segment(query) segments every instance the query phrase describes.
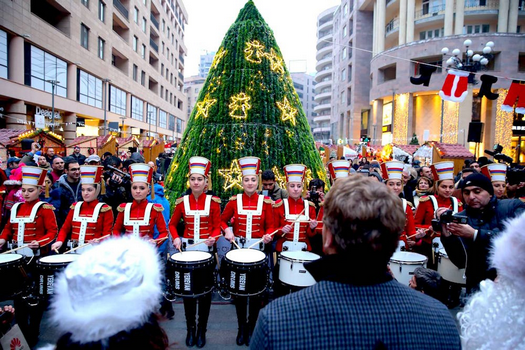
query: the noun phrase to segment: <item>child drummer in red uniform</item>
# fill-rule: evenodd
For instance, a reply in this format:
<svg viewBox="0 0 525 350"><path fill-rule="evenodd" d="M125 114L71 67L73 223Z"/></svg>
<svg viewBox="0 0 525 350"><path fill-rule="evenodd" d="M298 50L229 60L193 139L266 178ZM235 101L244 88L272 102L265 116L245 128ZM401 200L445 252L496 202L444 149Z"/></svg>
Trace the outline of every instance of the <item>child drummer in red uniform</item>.
<svg viewBox="0 0 525 350"><path fill-rule="evenodd" d="M191 193L176 200L176 206L169 224L169 229L173 239L173 245L179 250L183 249L194 250L211 251L217 238L221 235L220 223L221 219L220 199L215 196L204 194L206 186L210 190L209 174L212 162L203 157L191 157L189 161L189 181ZM197 298L183 297L187 326L186 346L190 347L196 344L200 349L207 342L205 337L211 304L211 292ZM185 224L184 233L182 239L177 235L177 225L182 218ZM199 303L199 323L196 331L196 317L197 299Z"/></svg>

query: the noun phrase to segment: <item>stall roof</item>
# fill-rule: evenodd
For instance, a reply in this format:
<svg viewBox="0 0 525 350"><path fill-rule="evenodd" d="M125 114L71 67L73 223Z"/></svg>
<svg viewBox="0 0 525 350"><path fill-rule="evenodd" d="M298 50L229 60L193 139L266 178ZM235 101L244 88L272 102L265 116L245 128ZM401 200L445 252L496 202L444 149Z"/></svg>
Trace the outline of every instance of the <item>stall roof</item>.
<svg viewBox="0 0 525 350"><path fill-rule="evenodd" d="M409 145L393 144L393 146L398 148L411 155L413 155L420 146L418 145Z"/></svg>
<svg viewBox="0 0 525 350"><path fill-rule="evenodd" d="M436 142L432 142L432 145L437 148L439 153L442 158L474 158L475 156L461 144L448 144Z"/></svg>
<svg viewBox="0 0 525 350"><path fill-rule="evenodd" d="M0 129L0 145L4 146L4 147L10 144L12 144L16 142L19 135L27 131L28 130L22 129Z"/></svg>
<svg viewBox="0 0 525 350"><path fill-rule="evenodd" d="M113 137L110 133L105 136L82 136L75 138L71 144L67 147L72 147L79 144L96 139L97 141L97 147L101 147L105 144Z"/></svg>
<svg viewBox="0 0 525 350"><path fill-rule="evenodd" d="M0 129L0 144L5 147L10 145L14 145L19 142L21 138L34 137L41 135L59 141L57 142L64 143L60 136L56 134L51 131L47 131L42 129L32 129L28 130L24 129Z"/></svg>

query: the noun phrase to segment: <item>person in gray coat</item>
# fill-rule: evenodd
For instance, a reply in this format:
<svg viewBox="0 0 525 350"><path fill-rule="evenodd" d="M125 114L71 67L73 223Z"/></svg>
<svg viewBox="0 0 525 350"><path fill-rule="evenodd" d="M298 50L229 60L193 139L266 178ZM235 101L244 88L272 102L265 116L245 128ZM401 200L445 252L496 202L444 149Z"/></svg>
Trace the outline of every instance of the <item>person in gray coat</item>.
<svg viewBox="0 0 525 350"><path fill-rule="evenodd" d="M398 244L399 236L405 225L405 214L398 197L383 186L379 186L369 178L358 176L352 176L337 180L324 201L323 250L326 256L304 265L317 282L313 286L277 299L265 307L260 313L250 345L252 349L455 349L461 349L460 337L455 322L445 305L394 280L387 270L387 265Z"/></svg>

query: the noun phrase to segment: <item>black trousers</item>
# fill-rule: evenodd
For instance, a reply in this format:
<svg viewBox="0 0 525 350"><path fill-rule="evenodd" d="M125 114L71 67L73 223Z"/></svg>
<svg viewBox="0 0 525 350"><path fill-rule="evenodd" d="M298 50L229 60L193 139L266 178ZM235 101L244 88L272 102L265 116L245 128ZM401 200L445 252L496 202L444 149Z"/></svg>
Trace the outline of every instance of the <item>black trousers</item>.
<svg viewBox="0 0 525 350"><path fill-rule="evenodd" d="M236 296L234 300L237 316L239 328L243 327L246 325L248 325L250 331L253 331L260 311L264 305L266 300L264 293L262 293L256 296L246 297L242 297ZM247 310L249 313L247 318Z"/></svg>
<svg viewBox="0 0 525 350"><path fill-rule="evenodd" d="M198 316L199 314L198 324L199 328L207 329L207 325L211 306L211 301L212 293L208 293L198 298L183 298L184 307L186 319L187 327L189 329L195 327L196 323L197 303L199 304L199 309Z"/></svg>

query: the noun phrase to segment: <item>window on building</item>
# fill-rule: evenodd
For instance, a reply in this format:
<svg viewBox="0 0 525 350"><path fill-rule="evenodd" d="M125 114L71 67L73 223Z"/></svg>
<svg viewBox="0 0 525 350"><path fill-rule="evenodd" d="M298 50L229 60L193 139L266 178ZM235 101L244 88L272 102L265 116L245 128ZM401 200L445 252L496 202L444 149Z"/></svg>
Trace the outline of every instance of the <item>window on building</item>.
<svg viewBox="0 0 525 350"><path fill-rule="evenodd" d="M169 40L170 37L170 28L168 25L167 30L167 36Z"/></svg>
<svg viewBox="0 0 525 350"><path fill-rule="evenodd" d="M159 127L163 128L167 128L167 113L164 111L163 110L159 110Z"/></svg>
<svg viewBox="0 0 525 350"><path fill-rule="evenodd" d="M157 107L156 107L149 104L147 106L147 123L153 125L157 125Z"/></svg>
<svg viewBox="0 0 525 350"><path fill-rule="evenodd" d="M146 33L147 27L147 21L145 17L143 17L142 22L142 30L145 34Z"/></svg>
<svg viewBox="0 0 525 350"><path fill-rule="evenodd" d="M105 42L103 39L99 37L98 40L98 57L103 60L104 60L105 54Z"/></svg>
<svg viewBox="0 0 525 350"><path fill-rule="evenodd" d="M89 8L89 0L81 0L81 3L85 6Z"/></svg>
<svg viewBox="0 0 525 350"><path fill-rule="evenodd" d="M348 5L346 2L343 7L343 12L344 16L348 15Z"/></svg>
<svg viewBox="0 0 525 350"><path fill-rule="evenodd" d="M166 26L165 21L166 20L162 19L162 25L161 29L162 27L162 32L165 32L165 28Z"/></svg>
<svg viewBox="0 0 525 350"><path fill-rule="evenodd" d="M344 26L343 29L343 37L346 37L348 33L348 30L347 26Z"/></svg>
<svg viewBox="0 0 525 350"><path fill-rule="evenodd" d="M28 73L25 77L25 84L37 89L52 93L53 85L48 81L54 80L59 82L55 85L55 94L63 97L67 97L67 63L64 61L36 47L26 44L25 54L26 52L26 67L29 66ZM7 55L5 55L6 59L7 61Z"/></svg>
<svg viewBox="0 0 525 350"><path fill-rule="evenodd" d="M103 97L102 84L102 80L90 74L79 69L78 72L78 78L77 99L78 101L98 108L102 108Z"/></svg>
<svg viewBox="0 0 525 350"><path fill-rule="evenodd" d="M110 111L120 115L126 116L126 92L115 87L115 86L111 85L110 87L109 94L110 107L109 109Z"/></svg>
<svg viewBox="0 0 525 350"><path fill-rule="evenodd" d="M144 101L134 96L131 96L131 118L139 121L143 121L144 111Z"/></svg>
<svg viewBox="0 0 525 350"><path fill-rule="evenodd" d="M142 59L146 59L146 48L145 44L142 44L141 55Z"/></svg>
<svg viewBox="0 0 525 350"><path fill-rule="evenodd" d="M160 70L161 76L164 76L164 64L161 64L161 69Z"/></svg>
<svg viewBox="0 0 525 350"><path fill-rule="evenodd" d="M105 22L105 20L106 4L101 0L99 0L98 13L98 17L100 21Z"/></svg>
<svg viewBox="0 0 525 350"><path fill-rule="evenodd" d="M81 24L81 38L80 40L81 46L87 49L89 49L89 28L83 24Z"/></svg>
<svg viewBox="0 0 525 350"><path fill-rule="evenodd" d="M490 25L488 24L477 24L473 25L468 25L464 26L463 30L464 34L483 33L488 33L490 30Z"/></svg>
<svg viewBox="0 0 525 350"><path fill-rule="evenodd" d="M393 64L379 69L379 83L383 83L391 80L395 80L396 78L396 64Z"/></svg>
<svg viewBox="0 0 525 350"><path fill-rule="evenodd" d="M0 78L8 79L8 54L7 33L4 31L0 30Z"/></svg>
<svg viewBox="0 0 525 350"><path fill-rule="evenodd" d="M163 41L161 44L161 53L164 54L165 52L165 44Z"/></svg>
<svg viewBox="0 0 525 350"><path fill-rule="evenodd" d="M182 120L178 118L177 117L176 124L176 129L177 133L182 133Z"/></svg>
<svg viewBox="0 0 525 350"><path fill-rule="evenodd" d="M137 7L134 7L134 22L138 24L139 20L139 11Z"/></svg>
<svg viewBox="0 0 525 350"><path fill-rule="evenodd" d="M133 36L133 51L137 52L138 48L138 38L137 36Z"/></svg>
<svg viewBox="0 0 525 350"><path fill-rule="evenodd" d="M160 97L163 98L164 94L164 88L161 84L160 95Z"/></svg>
<svg viewBox="0 0 525 350"><path fill-rule="evenodd" d="M344 47L342 51L342 58L343 60L347 58L347 47Z"/></svg>
<svg viewBox="0 0 525 350"><path fill-rule="evenodd" d="M147 5L147 0L143 0L143 3L146 7Z"/></svg>
<svg viewBox="0 0 525 350"><path fill-rule="evenodd" d="M346 69L343 69L341 72L341 81L345 81L347 77L346 76Z"/></svg>
<svg viewBox="0 0 525 350"><path fill-rule="evenodd" d="M133 65L133 70L132 74L134 82L135 81L137 81L138 77L138 66L134 64Z"/></svg>
<svg viewBox="0 0 525 350"><path fill-rule="evenodd" d="M146 76L146 75L145 71L141 71L141 85L145 86Z"/></svg>
<svg viewBox="0 0 525 350"><path fill-rule="evenodd" d="M440 28L442 29L436 29L424 31L420 32L420 40L425 40L433 38L442 37L444 34L444 28Z"/></svg>

